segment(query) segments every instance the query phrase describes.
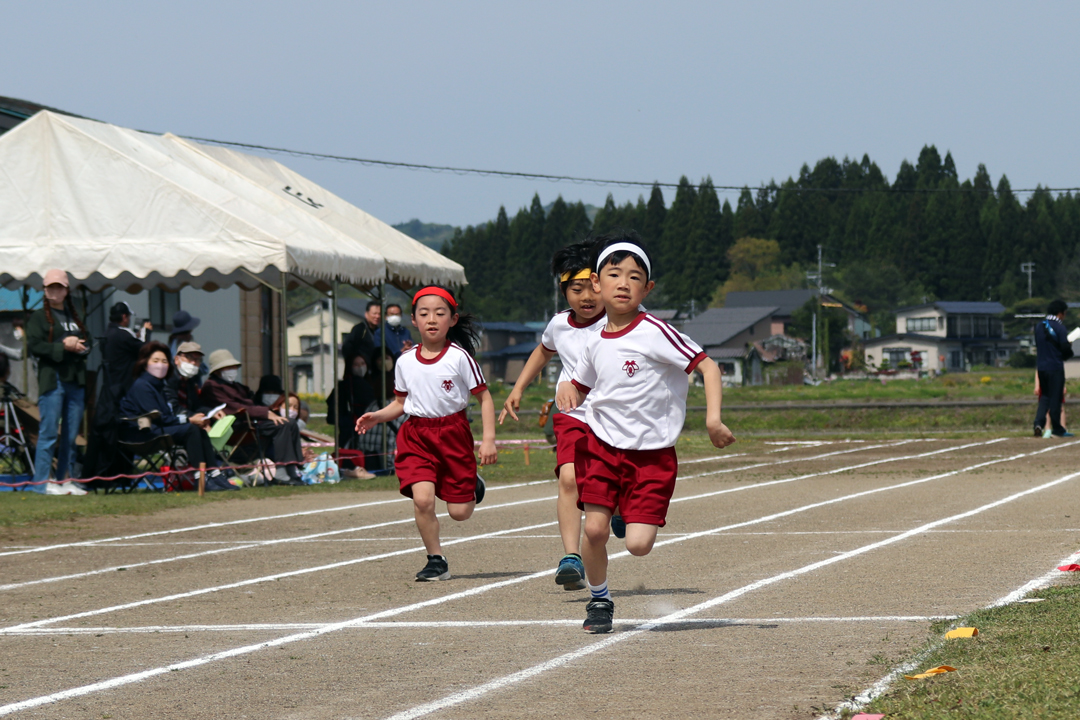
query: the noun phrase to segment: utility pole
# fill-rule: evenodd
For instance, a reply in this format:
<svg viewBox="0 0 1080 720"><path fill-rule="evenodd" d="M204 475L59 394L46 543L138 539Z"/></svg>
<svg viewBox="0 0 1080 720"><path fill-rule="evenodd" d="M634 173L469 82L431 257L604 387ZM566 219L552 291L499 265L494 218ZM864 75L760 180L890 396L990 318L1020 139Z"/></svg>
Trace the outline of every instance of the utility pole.
<svg viewBox="0 0 1080 720"><path fill-rule="evenodd" d="M818 252L817 271L810 271L806 272L807 279L816 285L818 293L815 302L812 329L812 361L813 375L817 377L818 355L818 327L822 304L822 296L829 289L824 286L823 277L823 267L835 267L835 263L823 263L823 246L819 244L817 248Z"/></svg>
<svg viewBox="0 0 1080 720"><path fill-rule="evenodd" d="M1027 262L1025 263L1021 263L1021 272L1027 274L1028 278L1028 298L1032 298L1032 277L1035 267L1035 262Z"/></svg>

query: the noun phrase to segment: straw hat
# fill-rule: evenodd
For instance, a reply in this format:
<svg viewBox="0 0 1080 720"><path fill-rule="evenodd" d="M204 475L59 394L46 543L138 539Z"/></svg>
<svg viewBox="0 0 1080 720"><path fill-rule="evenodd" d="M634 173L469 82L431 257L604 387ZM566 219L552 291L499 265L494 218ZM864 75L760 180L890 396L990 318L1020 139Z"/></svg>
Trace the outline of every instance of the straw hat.
<svg viewBox="0 0 1080 720"><path fill-rule="evenodd" d="M234 357L228 349L219 349L212 352L209 357L209 372L213 373L224 368L240 366L242 363L234 358Z"/></svg>

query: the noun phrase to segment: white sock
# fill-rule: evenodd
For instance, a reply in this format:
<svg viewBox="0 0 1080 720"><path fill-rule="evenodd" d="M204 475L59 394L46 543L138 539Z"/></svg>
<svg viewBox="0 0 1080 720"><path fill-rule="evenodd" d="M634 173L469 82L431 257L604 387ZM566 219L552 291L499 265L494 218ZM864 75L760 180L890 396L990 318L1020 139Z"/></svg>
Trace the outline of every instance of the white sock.
<svg viewBox="0 0 1080 720"><path fill-rule="evenodd" d="M591 584L587 585L593 599L598 599L611 600L611 597L606 579L601 585L595 586Z"/></svg>

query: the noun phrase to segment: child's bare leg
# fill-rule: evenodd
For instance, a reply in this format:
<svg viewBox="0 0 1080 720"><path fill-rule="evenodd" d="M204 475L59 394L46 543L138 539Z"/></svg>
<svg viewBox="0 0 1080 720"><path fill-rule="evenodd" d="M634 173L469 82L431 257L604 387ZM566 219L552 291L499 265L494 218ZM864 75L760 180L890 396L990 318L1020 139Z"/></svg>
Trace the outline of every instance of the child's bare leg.
<svg viewBox="0 0 1080 720"><path fill-rule="evenodd" d="M469 519L473 513L475 506L475 501L471 501L467 503L447 503L448 513L453 520L462 521Z"/></svg>
<svg viewBox="0 0 1080 720"><path fill-rule="evenodd" d="M578 492L574 464L566 463L559 467L557 510L557 518L565 553L570 554L579 554L581 547L581 512L577 506Z"/></svg>
<svg viewBox="0 0 1080 720"><path fill-rule="evenodd" d="M585 567L588 583L594 587L604 585L607 580L607 572L608 560L606 545L609 538L611 511L605 507L593 504L585 504L584 540L582 544L581 553L583 563Z"/></svg>
<svg viewBox="0 0 1080 720"><path fill-rule="evenodd" d="M428 555L441 555L440 526L435 510L435 483L425 481L412 484L411 487L413 498L416 524Z"/></svg>
<svg viewBox="0 0 1080 720"><path fill-rule="evenodd" d="M640 523L628 523L626 527L626 534L625 541L627 550L633 555L638 556L643 556L648 554L651 550L654 544L659 526Z"/></svg>

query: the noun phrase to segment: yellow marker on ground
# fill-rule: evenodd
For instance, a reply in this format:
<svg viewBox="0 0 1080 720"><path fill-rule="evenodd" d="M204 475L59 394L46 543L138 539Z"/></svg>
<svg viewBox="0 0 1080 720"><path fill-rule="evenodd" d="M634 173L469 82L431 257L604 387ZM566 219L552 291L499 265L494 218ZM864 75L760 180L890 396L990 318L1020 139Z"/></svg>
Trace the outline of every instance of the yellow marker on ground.
<svg viewBox="0 0 1080 720"><path fill-rule="evenodd" d="M911 680L928 678L932 676L949 672L955 672L956 669L950 666L943 665L915 675L904 675L905 679Z"/></svg>
<svg viewBox="0 0 1080 720"><path fill-rule="evenodd" d="M977 628L969 627L961 627L950 631L945 634L945 639L950 639L969 638L977 636L979 632Z"/></svg>

